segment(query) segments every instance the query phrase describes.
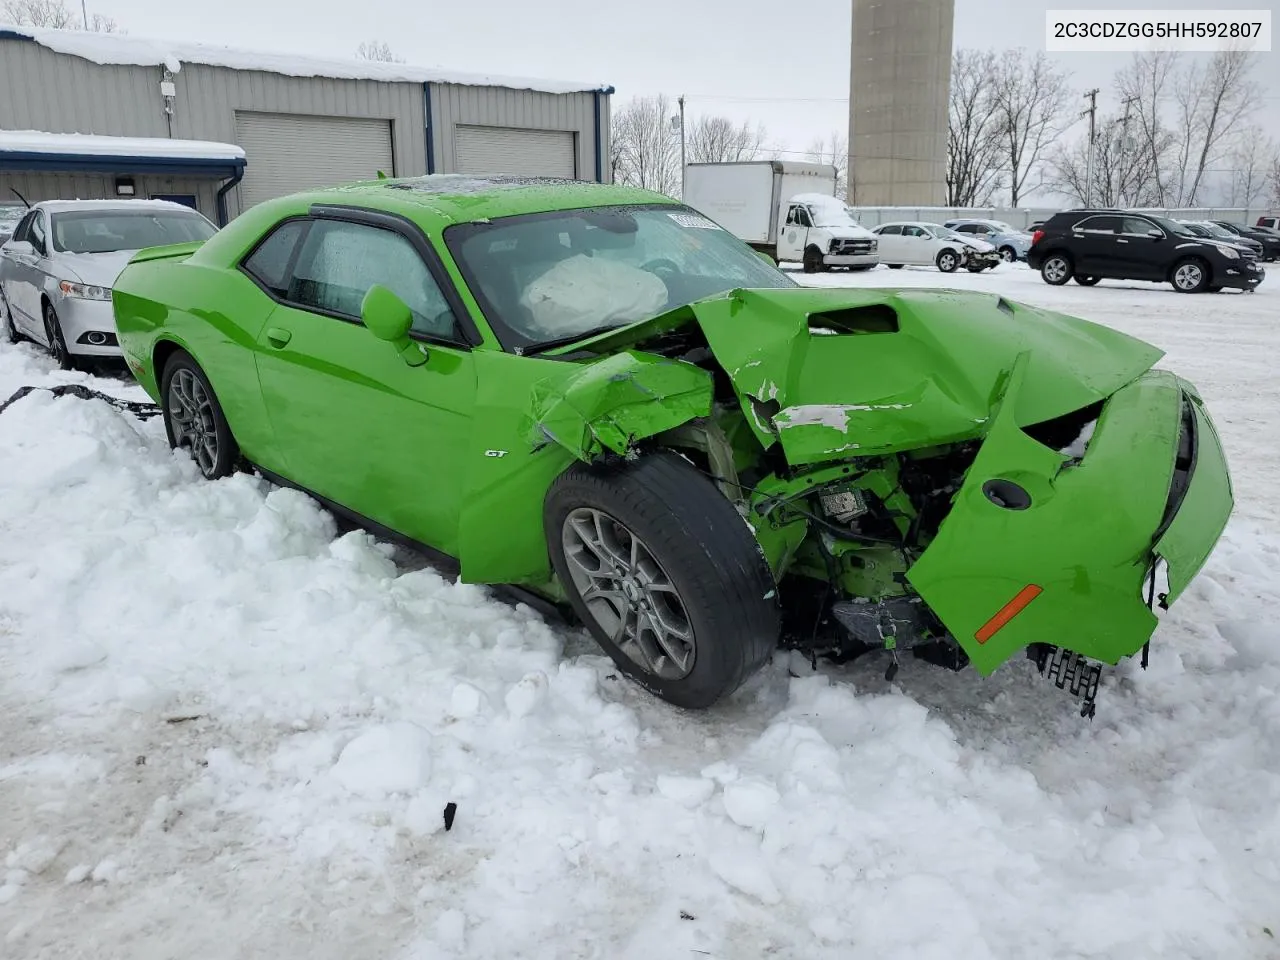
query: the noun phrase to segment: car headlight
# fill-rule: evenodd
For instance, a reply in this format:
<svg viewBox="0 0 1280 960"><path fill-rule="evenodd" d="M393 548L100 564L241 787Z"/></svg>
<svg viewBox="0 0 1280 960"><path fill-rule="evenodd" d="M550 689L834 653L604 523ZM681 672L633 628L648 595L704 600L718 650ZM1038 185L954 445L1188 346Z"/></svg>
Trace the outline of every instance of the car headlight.
<svg viewBox="0 0 1280 960"><path fill-rule="evenodd" d="M1224 246L1219 248L1224 257L1228 259L1239 259L1240 255L1239 251L1233 247Z"/></svg>
<svg viewBox="0 0 1280 960"><path fill-rule="evenodd" d="M104 301L110 301L112 296L112 288L63 280L59 284L59 288L64 296L74 298Z"/></svg>
<svg viewBox="0 0 1280 960"><path fill-rule="evenodd" d="M872 252L878 251L878 240L872 239L870 242L869 250Z"/></svg>

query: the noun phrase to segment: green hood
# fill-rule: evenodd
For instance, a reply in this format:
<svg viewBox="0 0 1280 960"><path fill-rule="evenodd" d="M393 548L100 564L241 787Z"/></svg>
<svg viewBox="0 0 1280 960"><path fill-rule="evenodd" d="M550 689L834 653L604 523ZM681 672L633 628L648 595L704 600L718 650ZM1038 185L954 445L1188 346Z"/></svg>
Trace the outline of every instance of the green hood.
<svg viewBox="0 0 1280 960"><path fill-rule="evenodd" d="M930 290L791 289L739 290L690 304L662 316L594 338L586 345L594 352L611 352L651 341L669 331L697 322L719 364L729 374L755 435L767 447L780 442L789 463L803 465L856 456L876 455L958 441L981 435L1018 354L1029 353L1025 387L1018 396L1015 418L1024 427L1088 407L1140 376L1162 356L1160 349L1100 325L988 295Z"/></svg>

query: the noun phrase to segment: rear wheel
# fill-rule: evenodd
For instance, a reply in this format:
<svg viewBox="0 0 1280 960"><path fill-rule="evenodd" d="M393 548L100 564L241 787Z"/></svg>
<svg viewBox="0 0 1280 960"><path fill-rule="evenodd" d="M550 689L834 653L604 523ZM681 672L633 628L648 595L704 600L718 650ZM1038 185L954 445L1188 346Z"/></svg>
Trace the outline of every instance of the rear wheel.
<svg viewBox="0 0 1280 960"><path fill-rule="evenodd" d="M44 325L48 352L62 370L74 370L75 362L68 349L58 318L51 304L45 302L44 307Z"/></svg>
<svg viewBox="0 0 1280 960"><path fill-rule="evenodd" d="M780 618L776 586L758 545L741 516L710 481L679 456L663 453L601 467L573 466L554 482L546 498L544 520L551 561L574 609L619 670L670 703L687 708L706 708L738 687L766 661L779 640Z"/></svg>
<svg viewBox="0 0 1280 960"><path fill-rule="evenodd" d="M904 268L904 264L887 264L888 268L894 270L899 270Z"/></svg>
<svg viewBox="0 0 1280 960"><path fill-rule="evenodd" d="M1056 253L1050 255L1043 261L1041 269L1042 279L1050 285L1063 285L1071 279L1073 272L1073 266L1071 262L1064 254Z"/></svg>
<svg viewBox="0 0 1280 960"><path fill-rule="evenodd" d="M1200 293L1208 287L1210 279L1210 274L1206 264L1198 259L1190 258L1178 262L1174 267L1171 276L1172 284L1177 291L1183 293Z"/></svg>
<svg viewBox="0 0 1280 960"><path fill-rule="evenodd" d="M1075 275L1074 279L1077 284L1084 286L1092 286L1097 284L1101 278L1096 276Z"/></svg>
<svg viewBox="0 0 1280 960"><path fill-rule="evenodd" d="M186 448L206 479L216 479L228 476L235 471L239 458L239 450L212 387L205 374L190 355L180 351L173 354L165 365L160 384L162 407L170 446L175 449Z"/></svg>
<svg viewBox="0 0 1280 960"><path fill-rule="evenodd" d="M1009 246L1005 246L1000 248L999 252L1002 258L1006 262L1015 262L1017 259L1017 254L1015 249Z"/></svg>
<svg viewBox="0 0 1280 960"><path fill-rule="evenodd" d="M939 252L935 261L936 265L941 272L946 273L954 272L960 266L960 255L955 251L948 248Z"/></svg>

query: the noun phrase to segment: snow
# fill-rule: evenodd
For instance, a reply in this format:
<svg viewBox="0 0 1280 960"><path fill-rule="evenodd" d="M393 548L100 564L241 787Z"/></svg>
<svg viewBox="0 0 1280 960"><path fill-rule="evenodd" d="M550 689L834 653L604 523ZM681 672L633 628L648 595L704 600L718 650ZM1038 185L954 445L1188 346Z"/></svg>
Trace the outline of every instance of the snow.
<svg viewBox="0 0 1280 960"><path fill-rule="evenodd" d="M172 73L180 75L182 62L244 70L256 70L298 77L319 77L397 82L455 84L473 86L500 86L551 93L568 93L612 90L605 84L556 81L447 70L403 64L355 59L326 59L285 53L242 49L197 42L152 39L130 35L6 25L0 21L0 32L10 32L27 37L52 50L101 64L156 66L163 65Z"/></svg>
<svg viewBox="0 0 1280 960"><path fill-rule="evenodd" d="M134 157L233 160L246 158L244 150L237 145L203 141L159 138L141 138L80 134L61 134L27 130L0 130L0 152L24 152L63 155L121 156Z"/></svg>
<svg viewBox="0 0 1280 960"><path fill-rule="evenodd" d="M943 286L986 291L1080 315L1148 338L1169 352L1163 364L1193 379L1213 412L1233 468L1239 508L1205 570L1161 624L1146 673L1130 662L1107 674L1093 723L1020 661L985 679L905 659L894 683L885 683L883 658L812 670L804 657L780 655L725 704L701 715L675 710L626 681L581 633L444 578L412 556L338 524L307 498L243 474L211 485L167 449L160 422L136 420L104 404L33 393L0 416L0 858L0 953L7 957L299 956L331 960L531 957L1086 958L1275 957L1280 926L1280 595L1280 410L1272 364L1280 348L1280 288L1189 297L1145 283L1049 288L1021 264L974 276L907 269L803 278L819 285ZM141 392L125 380L56 371L31 345L0 345L0 399L21 385L79 382L136 400ZM445 804L458 805L452 830L443 829Z"/></svg>

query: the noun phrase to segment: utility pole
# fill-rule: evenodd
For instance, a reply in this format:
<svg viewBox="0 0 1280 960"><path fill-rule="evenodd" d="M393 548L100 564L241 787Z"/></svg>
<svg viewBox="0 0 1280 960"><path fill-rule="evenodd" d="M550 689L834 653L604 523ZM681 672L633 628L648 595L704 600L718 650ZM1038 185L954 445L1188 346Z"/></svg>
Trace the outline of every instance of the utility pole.
<svg viewBox="0 0 1280 960"><path fill-rule="evenodd" d="M84 26L84 30L88 32L89 24L87 14L87 0L82 0L82 14Z"/></svg>
<svg viewBox="0 0 1280 960"><path fill-rule="evenodd" d="M682 94L678 99L680 114L681 156L681 200L683 200L685 195L686 171L687 167L686 162L686 136L685 113L685 96Z"/></svg>
<svg viewBox="0 0 1280 960"><path fill-rule="evenodd" d="M1093 88L1085 93L1084 97L1090 101L1090 107L1081 113L1082 117L1087 115L1089 119L1089 127L1084 204L1086 208L1092 205L1092 196L1093 174L1095 148L1096 126L1096 101L1101 89Z"/></svg>

